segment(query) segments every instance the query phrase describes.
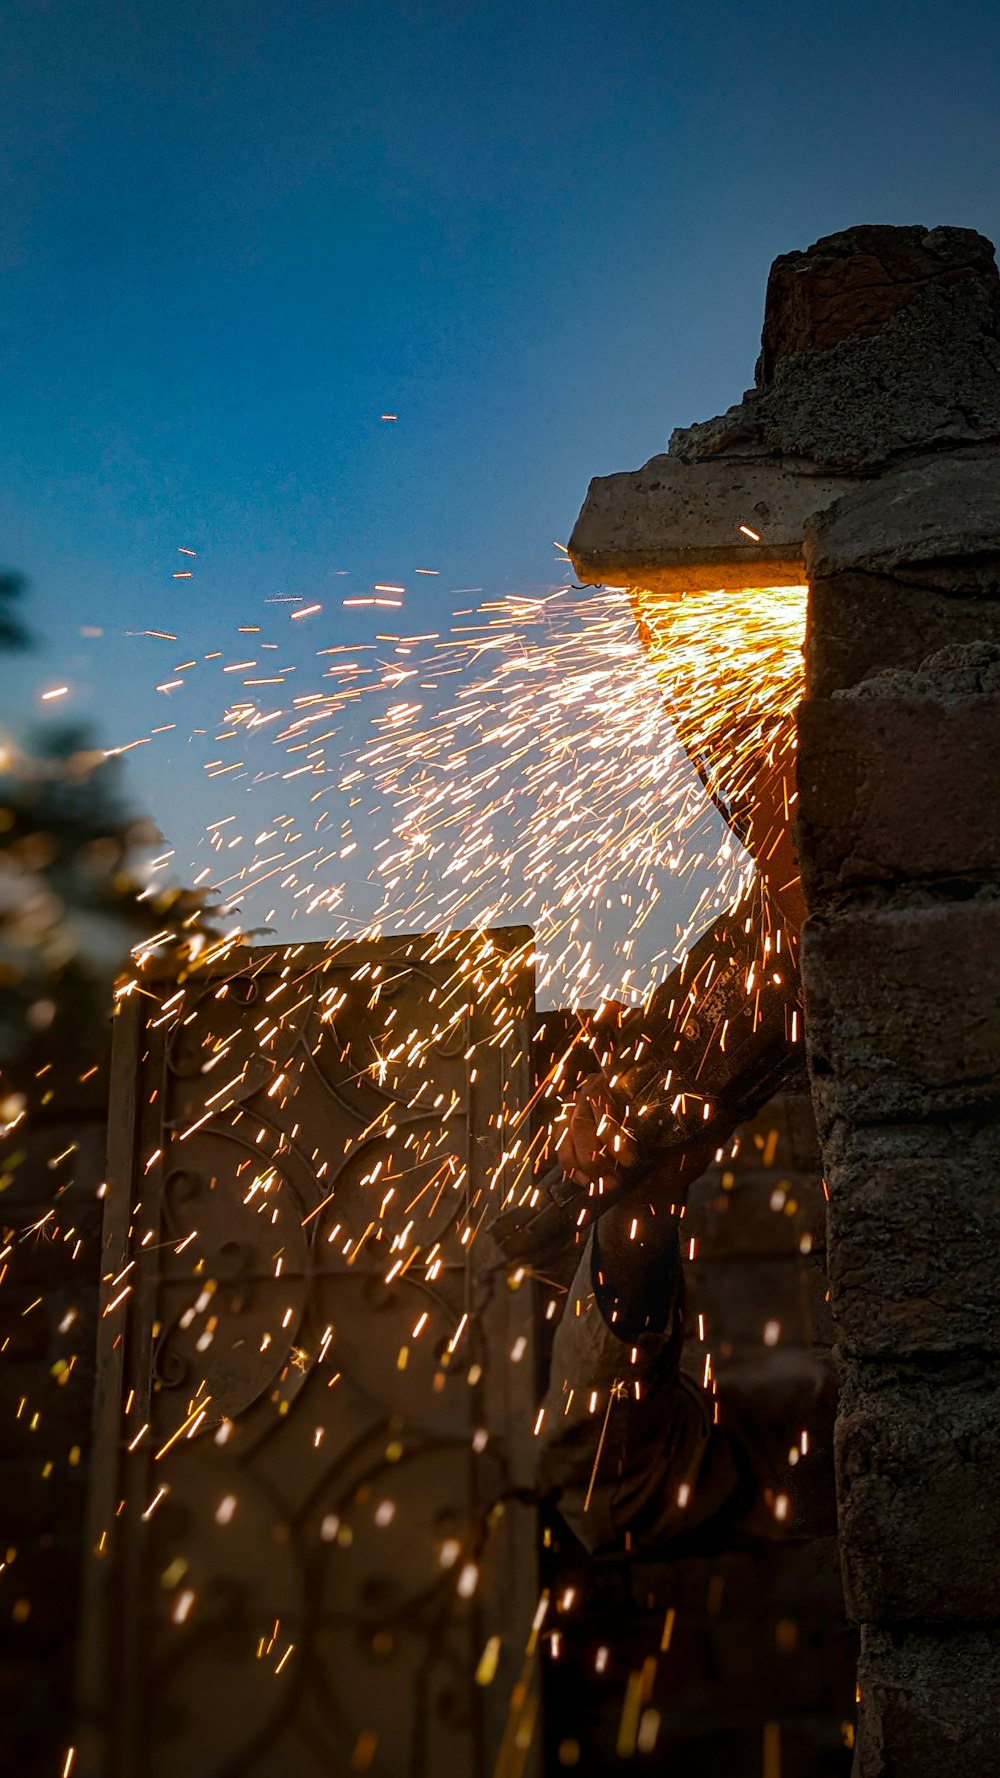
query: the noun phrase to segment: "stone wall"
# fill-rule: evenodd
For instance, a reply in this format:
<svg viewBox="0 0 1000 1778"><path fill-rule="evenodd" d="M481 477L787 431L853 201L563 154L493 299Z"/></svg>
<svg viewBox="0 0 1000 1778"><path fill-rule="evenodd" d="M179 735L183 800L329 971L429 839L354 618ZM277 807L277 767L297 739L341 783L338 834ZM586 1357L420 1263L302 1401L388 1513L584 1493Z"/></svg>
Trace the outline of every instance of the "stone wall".
<svg viewBox="0 0 1000 1778"><path fill-rule="evenodd" d="M959 1753L977 1774L1000 1774L1000 1567L994 1554L1000 1525L1000 1398L997 1385L1000 1104L1000 682L1000 285L991 242L967 229L858 226L773 262L754 388L724 414L673 433L668 452L637 472L594 480L568 550L581 580L621 579L667 592L808 581L807 698L800 713L800 857L811 914L803 945L807 1035L828 1190L830 1279L843 1386L838 1455L841 1533L848 1608L863 1627L858 1778L928 1778Z"/></svg>
<svg viewBox="0 0 1000 1778"><path fill-rule="evenodd" d="M813 1091L827 1179L831 1304L842 1366L836 1458L846 1607L862 1630L856 1778L935 1778L958 1756L980 1778L1000 1775L1000 1276L1000 800L1000 462L994 453L960 451L902 465L815 519L806 535L811 607L807 643L808 697L799 718L799 851L809 908L802 959Z"/></svg>

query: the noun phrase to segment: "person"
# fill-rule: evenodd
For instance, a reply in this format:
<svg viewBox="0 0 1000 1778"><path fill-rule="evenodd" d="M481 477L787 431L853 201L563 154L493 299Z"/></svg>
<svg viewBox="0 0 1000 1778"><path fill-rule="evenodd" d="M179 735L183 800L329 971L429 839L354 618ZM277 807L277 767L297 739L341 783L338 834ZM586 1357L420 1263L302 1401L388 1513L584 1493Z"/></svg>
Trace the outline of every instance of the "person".
<svg viewBox="0 0 1000 1778"><path fill-rule="evenodd" d="M688 1191L717 1155L723 1126L718 1112L710 1135L689 1134L643 1154L629 1119L603 1074L587 1078L576 1095L559 1143L561 1177L555 1189L582 1245L555 1337L540 1427L538 1484L585 1547L594 1554L627 1551L647 1557L763 1539L828 1537L836 1528L831 1451L837 1380L831 1357L822 1353L762 1351L760 1364L712 1390L682 1367L685 1318L682 1229ZM746 1104L760 1103L760 1086Z"/></svg>
<svg viewBox="0 0 1000 1778"><path fill-rule="evenodd" d="M575 1241L581 1251L555 1337L539 1432L538 1483L588 1550L662 1554L683 1545L827 1535L835 1528L832 1447L837 1380L831 1356L764 1354L756 1374L718 1392L703 1387L682 1368L685 1299L680 1235L689 1190L737 1129L804 1070L797 946L804 910L792 835L788 735L771 734L734 794L726 794L705 743L685 733L682 715L677 727L712 798L759 866L752 892L708 927L680 966L640 1009L613 1008L598 1026L601 1069L584 1080L566 1114L557 1145L558 1164L526 1214L508 1216L500 1238L512 1259L546 1259Z"/></svg>

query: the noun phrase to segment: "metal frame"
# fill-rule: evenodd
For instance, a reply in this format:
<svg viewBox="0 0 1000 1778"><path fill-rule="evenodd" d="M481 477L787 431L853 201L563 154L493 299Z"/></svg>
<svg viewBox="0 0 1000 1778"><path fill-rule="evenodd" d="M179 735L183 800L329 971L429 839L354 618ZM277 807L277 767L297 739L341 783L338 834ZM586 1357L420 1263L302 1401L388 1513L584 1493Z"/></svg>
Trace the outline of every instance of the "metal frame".
<svg viewBox="0 0 1000 1778"><path fill-rule="evenodd" d="M255 947L189 977L167 1022L160 1009L177 982L150 983L124 1001L115 1024L87 1576L79 1670L81 1778L170 1778L193 1771L191 1735L200 1720L198 1778L305 1778L352 1769L354 1724L337 1725L370 1679L366 1708L386 1715L371 1778L434 1778L444 1757L458 1778L489 1773L502 1750L538 1593L534 1512L512 1498L531 1484L535 1382L532 1286L511 1290L486 1233L460 1250L454 1226L493 1175L503 1181L502 1130L529 1107L534 996L530 970L503 970L532 936L518 927L494 932L493 994L510 1023L506 1046L489 1048L487 1013L469 1003L479 1078L469 1080L468 1043L435 1052L434 1062L464 1133L465 1188L442 1221L442 1270L434 1282L380 1284L386 1265L373 1251L346 1259L326 1250L330 1160L347 1145L336 1177L346 1216L364 1217L372 1199L357 1177L357 1156L409 1136L415 1176L453 1141L434 1107L362 1141L355 1133L380 1092L354 1065L374 1030L360 991L314 1043L319 994L365 967L391 970L390 994L415 1017L425 1016L452 969L439 937L391 938L333 951L321 945ZM409 1294L417 1289L440 1328L463 1312L480 1382L468 1385L468 1362L439 1356L401 1379L394 1347ZM484 1589L472 1602L459 1601L449 1572L424 1573L431 1541L415 1523L432 1512L452 1513L464 1557L484 1543ZM396 1445L403 1449L391 1472L415 1532L400 1543L388 1578L365 1506ZM283 1675L253 1656L252 1636L269 1599L301 1637ZM300 989L286 1030L261 1063L252 1031L262 1005L280 989L282 969ZM346 1311L343 1381L331 1395L315 1341L332 1303ZM214 1049L243 1064L243 1081L213 1110L199 1058ZM229 1539L211 1529L213 1490L234 1478L248 1530ZM318 1502L325 1489L356 1522L352 1546L317 1542ZM233 1188L255 1163L271 1181L263 1218ZM252 1346L285 1295L292 1295L285 1347ZM184 1432L198 1362L213 1385L212 1406ZM305 1421L320 1435L320 1403L331 1439L306 1485ZM493 1685L474 1685L474 1663L492 1635L503 1647ZM397 1718L416 1684L423 1687L404 1760ZM182 1564L197 1596L188 1621L175 1624ZM357 1669L356 1695L331 1701L340 1677ZM400 1596L381 1613L368 1594L390 1585ZM474 1455L468 1443L476 1425L488 1429L487 1451ZM269 1090L284 1069L296 1084L281 1101ZM196 1305L210 1282L216 1327ZM195 1362L192 1343L199 1327L210 1344ZM189 1242L177 1236L185 1216L199 1226ZM520 1748L515 1769L526 1774L534 1753ZM123 1276L134 1288L116 1308ZM171 1490L150 1512L157 1487Z"/></svg>

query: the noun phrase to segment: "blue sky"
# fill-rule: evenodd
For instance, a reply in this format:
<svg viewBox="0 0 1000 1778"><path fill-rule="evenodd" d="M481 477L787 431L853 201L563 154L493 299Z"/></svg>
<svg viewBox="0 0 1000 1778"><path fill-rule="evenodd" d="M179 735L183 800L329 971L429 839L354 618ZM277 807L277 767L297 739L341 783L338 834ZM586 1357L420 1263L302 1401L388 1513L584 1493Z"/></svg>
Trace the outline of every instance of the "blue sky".
<svg viewBox="0 0 1000 1778"><path fill-rule="evenodd" d="M338 601L378 580L405 582L410 628L440 626L458 587L536 590L556 577L552 539L566 539L591 475L638 464L664 446L671 428L720 411L751 382L770 258L856 221L955 223L1000 236L1000 10L989 4L786 0L677 6L669 0L543 0L537 5L371 0L14 1L5 11L0 128L0 347L4 411L0 559L28 574L42 648L4 677L8 699L37 711L40 688L70 681L59 715L86 715L109 745L149 728L156 672L129 629L169 627L194 651L222 645L278 593L325 601L323 641L359 641L382 626ZM134 792L180 843L212 801L179 736L133 757ZM198 550L195 579L174 582L179 544ZM439 578L413 583L418 564L440 568Z"/></svg>

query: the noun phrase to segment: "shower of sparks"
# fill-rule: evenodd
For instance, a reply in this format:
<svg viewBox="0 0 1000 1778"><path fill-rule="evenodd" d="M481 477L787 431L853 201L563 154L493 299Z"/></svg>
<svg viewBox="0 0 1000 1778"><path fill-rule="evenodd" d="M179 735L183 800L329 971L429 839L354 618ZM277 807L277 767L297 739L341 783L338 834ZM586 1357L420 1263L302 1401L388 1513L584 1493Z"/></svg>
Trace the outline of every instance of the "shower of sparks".
<svg viewBox="0 0 1000 1778"><path fill-rule="evenodd" d="M511 1031L504 984L526 966L534 968L538 987L566 1007L639 1000L663 979L699 927L746 892L755 868L707 803L691 759L724 807L737 808L763 758L783 766L794 746L793 711L801 693L804 587L692 592L679 600L627 589L560 589L547 596L489 601L446 635L424 632L317 649L311 686L273 700L257 688L284 685L303 663L285 659L285 644L262 637L254 654L227 661L223 648L183 659L159 688L180 688L201 664L245 689L226 697L205 773L255 791L305 777L309 803L271 814L253 839L243 811L221 813L207 825L207 843L222 868L204 867L195 879L200 888L241 899L271 884L277 905L334 920L326 947L329 968L347 945L420 929L434 934L431 954L449 958L453 981L427 1031L395 1038L390 1008L373 1042L372 1078L396 1095L426 1068L433 1045L454 1040L475 1003L482 1009L501 988L489 1047L505 1047ZM367 810L392 809L391 832L371 848L372 908L353 908L341 867L363 846L363 817L343 820L339 836L328 832L330 791ZM260 1053L270 1059L301 999L296 946L288 946L273 1013L258 1023ZM509 1202L548 1144L515 1124L504 1132L504 1200ZM392 1235L384 1206L362 1241L386 1242L391 1276L420 1251L419 1225L411 1218ZM232 925L221 939L191 935L188 964L214 970L243 940L242 926ZM239 1100L241 1076L218 1087L180 1141ZM342 723L364 697L372 738L344 757ZM521 924L526 937L500 960L489 936L492 927ZM427 1209L462 1186L463 1172L447 1157ZM144 941L134 958L140 974L173 939L166 930ZM321 1021L335 1027L343 992L334 986L320 995ZM672 915L673 933L643 944L660 903ZM383 985L378 965L361 968L354 980L370 974L369 1009L377 1008ZM281 595L292 623L323 608ZM295 1083L277 1072L268 1091L286 1101ZM561 1060L557 1058L542 1096L557 1101ZM161 1020L185 1016L177 994L164 1002ZM110 751L122 752L174 727L166 725ZM407 1110L417 1108L428 1082L405 1094ZM226 1059L225 1043L202 1064L205 1072ZM130 1296L127 1283L104 1310L110 1315ZM275 672L260 673L266 651L277 655ZM148 630L152 641L177 641L172 632ZM151 873L170 863L170 849L150 864ZM473 1240L481 1214L466 1224L464 1240ZM478 1064L474 1046L466 1053L473 1082ZM121 984L123 1000L139 985L132 977ZM378 591L403 593L399 583L379 583Z"/></svg>
<svg viewBox="0 0 1000 1778"><path fill-rule="evenodd" d="M281 1292L293 1236L349 1268L374 1256L385 1283L414 1282L426 1294L390 1358L393 1371L479 1379L473 1302L443 1326L431 1292L446 1266L471 1272L478 1237L501 1206L534 1204L562 1109L565 1048L526 1094L511 1083L530 1066L518 996L529 973L548 1002L583 1012L611 999L635 1004L657 987L709 920L747 895L756 867L707 800L705 786L736 821L763 761L784 776L794 753L794 709L802 694L803 587L693 592L677 600L635 589L561 587L539 598L513 596L456 612L452 630L378 635L364 644L328 643L303 659L302 644L328 621L325 604L280 594L262 622L238 625L236 644L199 654L170 630L138 631L136 645L156 651L150 702L167 697L174 715L197 697L205 776L220 787L194 884L222 900L221 935L192 929L180 956L167 928L138 946L118 1003L142 997L150 1032L180 1053L190 1026L195 1053L181 1067L187 1114L139 1155L139 1173L154 1204L185 1143L207 1127L236 1132L252 1153L237 1171L235 1202L273 1237L273 1287ZM212 1398L210 1353L220 1317L211 1230L160 1223L139 1204L122 1264L105 1276L103 1318L113 1330L135 1313L137 1268L164 1251L198 1278L179 1320L190 1374L172 1420L131 1395L124 1405L124 1448L144 1488L135 1510L148 1522L170 1493L154 1467L196 1438L226 1445L234 1425ZM283 1183L300 1085L336 1063L375 1097L373 1117L335 1153L302 1150L317 1191L305 1211ZM307 1376L329 1390L341 1379L335 1326L311 1331L292 1287L253 1336L258 1354L276 1353L274 1401L283 1413ZM476 1184L459 1135L478 1076L490 1068L499 1084L489 1122L496 1149ZM386 964L373 942L411 933L413 959L436 969L415 1027L396 1015L408 952ZM265 925L302 916L325 921L323 946L256 942L247 900L267 894ZM440 1545L438 1583L462 1601L476 1594L481 1569L457 1536ZM199 1595L182 1562L162 1578L177 1631L198 1623ZM630 1748L653 1746L659 1723L631 1683L622 1733ZM294 1653L275 1620L256 1648L277 1679ZM360 1503L323 1517L321 1536L335 1550L349 1543ZM340 604L401 607L407 589L394 580ZM337 1179L350 1168L365 1212L345 1221ZM462 1059L465 1087L441 1088L440 1056ZM177 731L170 722L108 749L118 755ZM389 1497L365 1509L387 1537L397 1509ZM500 1655L494 1638L479 1660L477 1683L491 1684ZM3 1134L16 1130L24 1105L12 1095L0 1102ZM698 1321L705 1390L717 1389L703 1320ZM237 1516L238 1496L225 1493L214 1509L220 1527ZM148 861L149 878L177 864L173 846ZM162 988L162 964L181 961L180 983ZM512 925L525 931L501 947L490 933ZM513 1366L528 1350L520 1335L505 1355ZM53 1221L44 1239L79 1240ZM479 1455L491 1436L479 1426L470 1441ZM344 1036L361 1015L363 1040ZM326 1450L320 1423L310 1448Z"/></svg>
<svg viewBox="0 0 1000 1778"><path fill-rule="evenodd" d="M452 979L425 1031L395 1035L391 1005L372 1034L371 1078L412 1114L429 1090L434 1046L459 1040L473 1008L499 1007L486 1047L505 1049L513 1027L505 984L530 966L540 991L564 1006L593 1007L611 999L634 1003L654 989L710 917L738 902L754 879L754 865L707 802L701 777L724 808L737 810L763 760L783 770L794 749L793 711L801 694L804 587L695 592L673 600L639 590L563 588L541 598L511 597L458 613L452 631L377 636L374 643L319 648L312 684L271 704L255 688L285 683L303 664L286 660L275 675L258 673L264 649L283 657L283 644L262 639L256 654L230 660L214 649L201 660L250 689L226 701L206 774L254 791L304 778L309 801L270 815L253 840L243 811L221 813L207 825L207 841L223 868L199 872L198 885L240 901L270 884L278 908L327 918L325 971L351 946L399 933L432 933L430 957L448 961ZM465 1173L446 1152L412 1202L421 1214L394 1222L383 1207L361 1236L345 1237L352 1265L365 1244L384 1247L390 1281L425 1248L432 1275L438 1246L420 1237L445 1191L462 1191ZM489 1189L505 1203L522 1200L551 1144L551 1126L529 1135L525 1110L504 1128L503 1158ZM261 1054L271 1058L302 998L295 945L287 946L273 1013L258 1024ZM198 968L215 967L242 939L240 926L217 941L192 940ZM180 1141L240 1098L241 1077L218 1087ZM370 900L362 911L342 871L368 843ZM371 738L344 753L344 717L364 698ZM368 1010L378 1009L385 983L374 959L351 979L367 982ZM340 985L320 993L321 1020L334 1030L344 1002ZM365 811L329 833L331 792ZM523 925L525 937L501 957L489 937L492 928ZM537 1090L557 1117L562 1057ZM166 932L146 941L135 957L140 972L169 940ZM267 1091L284 1104L295 1091L294 1079L280 1071ZM462 1243L471 1243L489 1211L488 1203L463 1223ZM391 810L390 831L374 844L375 815ZM292 621L320 609L283 597ZM429 1156L424 1146L403 1165L403 1175ZM474 1082L479 1064L475 1044L465 1052ZM225 1060L226 1045L203 1063L203 1071ZM176 675L196 667L195 657L177 664Z"/></svg>
<svg viewBox="0 0 1000 1778"><path fill-rule="evenodd" d="M639 645L629 600L621 590L498 602L459 638L440 644L431 660L435 680L454 675L460 687L451 705L432 713L418 695L420 668L400 669L385 681L408 691L374 719L380 738L362 750L345 782L369 782L396 810L395 843L376 862L384 897L374 922L382 931L409 925L478 928L522 919L533 924L540 991L556 982L563 1005L638 998L661 980L673 958L713 913L735 902L754 872L750 860L711 817L687 757L709 760L708 780L727 806L740 801L762 759L783 761L794 748L793 711L801 695L805 588L698 594L674 602L634 593L645 650ZM704 883L675 942L641 960L639 935L664 895L678 899L675 884L699 874ZM684 715L682 747L669 718L664 699ZM616 915L612 943L599 940L606 914Z"/></svg>
<svg viewBox="0 0 1000 1778"><path fill-rule="evenodd" d="M224 649L180 662L159 688L176 697L201 664L242 680L243 693L225 701L206 775L252 791L257 808L265 786L293 786L292 810L270 808L254 839L244 805L209 826L207 841L225 868L199 872L199 885L240 901L272 883L275 905L265 917L340 913L330 941L409 930L450 931L524 921L534 927L539 991L565 1005L639 998L658 982L698 928L746 889L754 867L708 806L688 755L694 757L727 807L737 803L762 755L789 754L794 743L792 712L800 694L804 588L748 589L744 594L703 592L670 601L646 593L561 589L543 598L506 598L460 614L450 633L384 634L371 643L320 648L310 664L282 657L283 644L262 638L255 654L226 661ZM361 703L370 711L372 739L345 755L345 722ZM331 832L331 797L347 800L348 816ZM365 862L370 892L360 906L356 884ZM683 710L682 745L670 713ZM291 609L293 621L318 608Z"/></svg>

